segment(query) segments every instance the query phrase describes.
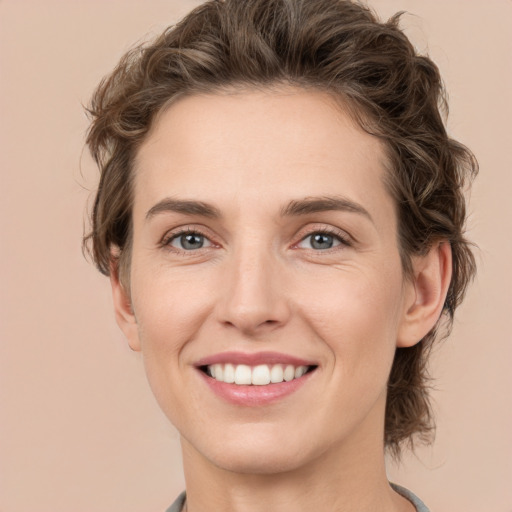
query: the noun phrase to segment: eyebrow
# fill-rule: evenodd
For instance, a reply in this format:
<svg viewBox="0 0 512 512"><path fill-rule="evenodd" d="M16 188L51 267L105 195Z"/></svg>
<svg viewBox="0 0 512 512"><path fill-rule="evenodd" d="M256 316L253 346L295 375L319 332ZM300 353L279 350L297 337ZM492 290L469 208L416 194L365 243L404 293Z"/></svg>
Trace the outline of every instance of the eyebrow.
<svg viewBox="0 0 512 512"><path fill-rule="evenodd" d="M170 198L165 198L150 208L146 214L146 221L158 214L168 212L174 212L201 216L211 218L220 218L222 213L214 206L204 202L192 200L181 200Z"/></svg>
<svg viewBox="0 0 512 512"><path fill-rule="evenodd" d="M296 216L305 215L327 211L342 211L359 214L365 216L373 223L373 219L367 210L360 204L346 198L337 196L325 196L321 197L309 197L299 200L291 200L286 207L282 209L281 216Z"/></svg>
<svg viewBox="0 0 512 512"><path fill-rule="evenodd" d="M321 197L309 197L299 200L292 200L286 206L281 209L281 216L285 217L306 215L316 213L330 211L343 211L363 215L373 222L372 218L368 211L361 205L353 201L343 197L335 196L325 196ZM214 219L222 217L220 210L211 204L200 201L190 200L182 200L171 198L165 198L149 209L146 215L146 221L160 213L173 212L201 216Z"/></svg>

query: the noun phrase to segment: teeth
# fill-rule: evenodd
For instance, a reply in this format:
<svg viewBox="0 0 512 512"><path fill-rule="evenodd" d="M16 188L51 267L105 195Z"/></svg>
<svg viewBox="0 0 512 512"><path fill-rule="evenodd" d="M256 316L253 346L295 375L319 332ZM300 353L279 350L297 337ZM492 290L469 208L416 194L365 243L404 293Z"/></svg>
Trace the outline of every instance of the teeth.
<svg viewBox="0 0 512 512"><path fill-rule="evenodd" d="M223 381L227 383L234 383L235 381L235 369L233 365L231 364L226 364L224 368Z"/></svg>
<svg viewBox="0 0 512 512"><path fill-rule="evenodd" d="M288 382L289 381L293 380L295 376L295 367L291 365L287 365L284 370L284 380Z"/></svg>
<svg viewBox="0 0 512 512"><path fill-rule="evenodd" d="M250 385L252 380L251 377L251 367L246 365L237 365L235 369L235 384L240 385ZM221 376L220 380L216 377L214 377L218 380L223 381Z"/></svg>
<svg viewBox="0 0 512 512"><path fill-rule="evenodd" d="M280 383L284 381L288 382L294 379L302 377L308 370L308 366L279 365L281 364L269 365L258 365L254 367L246 365L235 365L229 364L215 364L207 367L207 374L218 381L228 383L234 383L238 385L254 385L261 386L273 383Z"/></svg>
<svg viewBox="0 0 512 512"><path fill-rule="evenodd" d="M307 367L303 366L298 366L300 367L295 368L294 374L294 378L299 378L303 376L306 372L307 371Z"/></svg>
<svg viewBox="0 0 512 512"><path fill-rule="evenodd" d="M220 364L215 364L213 367L212 375L218 380L223 381L223 376L224 370L222 365Z"/></svg>
<svg viewBox="0 0 512 512"><path fill-rule="evenodd" d="M266 365L260 365L253 368L252 373L252 377L251 381L253 385L266 385L271 382L270 375L270 368Z"/></svg>
<svg viewBox="0 0 512 512"><path fill-rule="evenodd" d="M283 369L281 365L274 365L270 371L270 379L272 383L279 383L283 382Z"/></svg>

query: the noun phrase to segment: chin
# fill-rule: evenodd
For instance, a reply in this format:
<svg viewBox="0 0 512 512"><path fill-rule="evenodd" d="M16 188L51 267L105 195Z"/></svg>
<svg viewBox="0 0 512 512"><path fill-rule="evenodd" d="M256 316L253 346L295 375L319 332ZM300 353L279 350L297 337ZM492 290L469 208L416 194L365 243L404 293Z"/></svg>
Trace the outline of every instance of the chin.
<svg viewBox="0 0 512 512"><path fill-rule="evenodd" d="M236 455L232 454L211 454L210 461L219 468L231 472L241 474L268 475L291 472L303 466L308 461L303 457L299 457L297 453L286 453L282 450L277 451L275 450L262 451L261 449L251 450L237 451Z"/></svg>
<svg viewBox="0 0 512 512"><path fill-rule="evenodd" d="M267 475L290 472L305 466L314 458L312 443L308 443L308 450L297 448L303 447L305 443L294 436L283 436L283 432L265 432L264 428L256 429L256 433L252 427L249 432L226 435L221 437L215 436L215 432L211 432L208 437L202 436L198 443L193 440L185 441L188 450L192 450L204 460L223 470L240 474Z"/></svg>

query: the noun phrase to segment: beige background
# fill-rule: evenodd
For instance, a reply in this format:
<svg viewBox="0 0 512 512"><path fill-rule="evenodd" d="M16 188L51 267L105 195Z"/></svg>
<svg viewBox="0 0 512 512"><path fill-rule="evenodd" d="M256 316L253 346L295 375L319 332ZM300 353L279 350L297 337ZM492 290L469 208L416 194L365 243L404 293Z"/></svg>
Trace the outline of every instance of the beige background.
<svg viewBox="0 0 512 512"><path fill-rule="evenodd" d="M87 154L81 155L87 123L80 104L87 102L94 86L131 44L146 34L155 34L198 3L194 0L0 0L0 408L0 512L163 512L183 486L177 433L167 423L150 394L138 355L130 352L114 322L107 280L82 258L80 246L85 204L96 182L96 172ZM512 346L509 326L512 315L512 171L510 123L512 118L512 1L506 0L374 0L374 5L384 17L402 8L415 14L403 18L407 31L420 49L427 50L441 68L451 97L450 132L472 148L481 162L481 174L472 192L470 234L479 246L480 274L459 314L452 337L436 354L433 373L437 376L435 398L439 429L436 445L406 458L401 468L390 467L390 477L416 491L436 512L512 512Z"/></svg>

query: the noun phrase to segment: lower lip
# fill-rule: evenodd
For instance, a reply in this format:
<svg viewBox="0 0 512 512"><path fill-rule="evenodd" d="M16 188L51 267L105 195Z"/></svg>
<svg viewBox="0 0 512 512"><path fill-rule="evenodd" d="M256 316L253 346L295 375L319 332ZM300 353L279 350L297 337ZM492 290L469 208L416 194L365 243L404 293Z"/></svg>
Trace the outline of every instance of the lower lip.
<svg viewBox="0 0 512 512"><path fill-rule="evenodd" d="M218 381L207 375L202 371L198 370L204 380L211 390L218 396L226 401L235 405L253 407L266 405L274 403L294 393L307 383L316 370L307 373L301 377L291 381L260 386L256 385L239 385L226 383Z"/></svg>

